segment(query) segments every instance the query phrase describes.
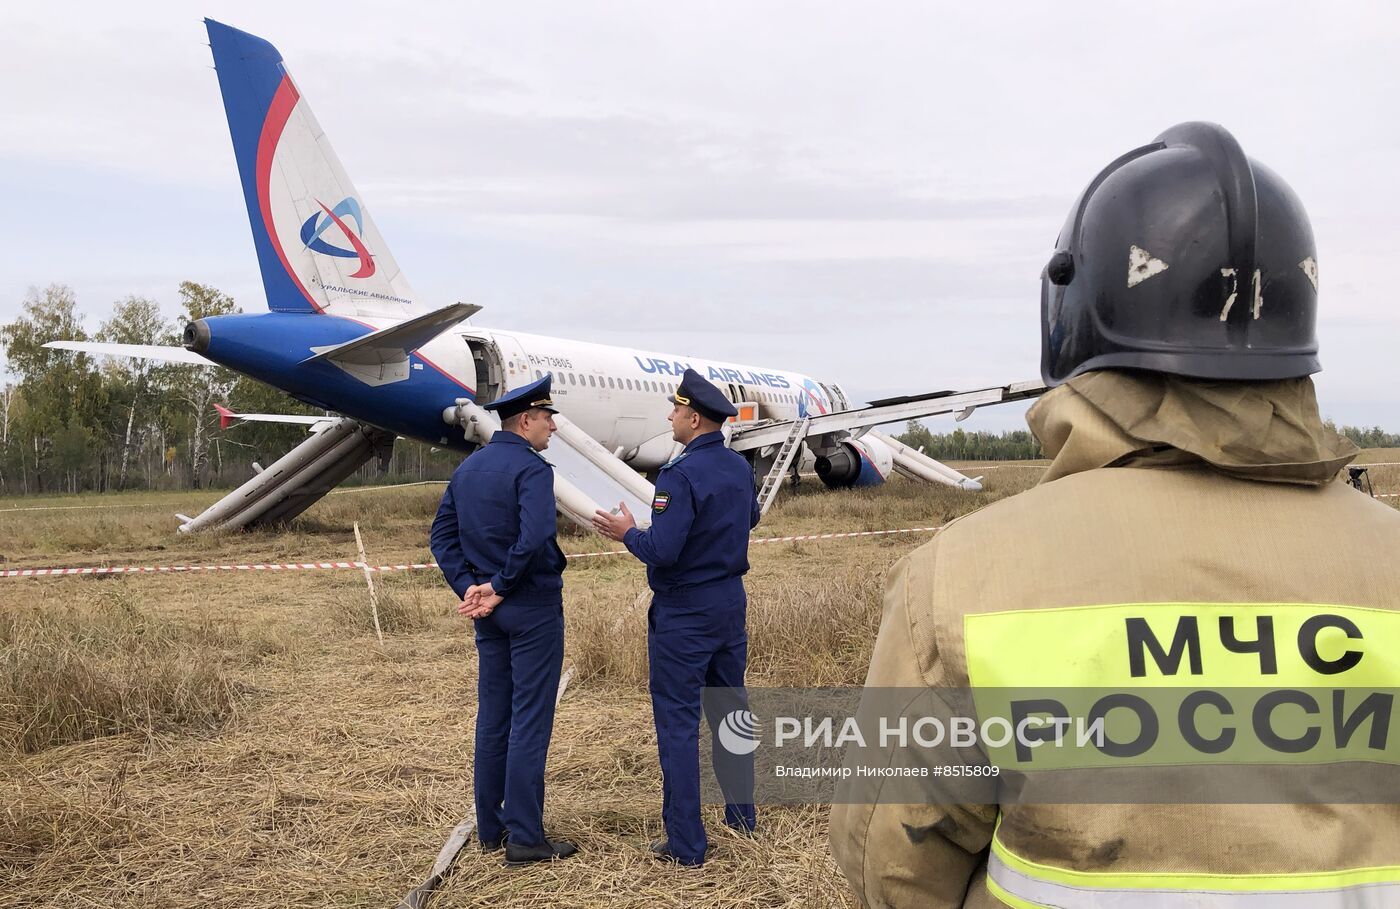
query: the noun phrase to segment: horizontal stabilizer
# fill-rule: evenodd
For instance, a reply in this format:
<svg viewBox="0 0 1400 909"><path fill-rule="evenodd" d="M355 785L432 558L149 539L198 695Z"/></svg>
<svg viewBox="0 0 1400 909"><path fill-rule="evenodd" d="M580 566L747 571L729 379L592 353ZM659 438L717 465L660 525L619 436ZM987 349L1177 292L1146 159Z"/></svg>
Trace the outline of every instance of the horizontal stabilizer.
<svg viewBox="0 0 1400 909"><path fill-rule="evenodd" d="M225 429L236 422L257 422L291 424L314 426L324 423L331 423L336 421L337 417L308 415L251 413L237 413L215 402L214 406L220 417L220 430Z"/></svg>
<svg viewBox="0 0 1400 909"><path fill-rule="evenodd" d="M45 348L77 351L95 355L117 356L138 359L147 359L167 362L211 366L218 365L199 354L181 347L171 346L69 341L59 340L43 344Z"/></svg>
<svg viewBox="0 0 1400 909"><path fill-rule="evenodd" d="M473 304L457 303L367 334L347 342L329 347L313 347L314 355L302 361L302 365L323 361L333 363L368 384L378 385L401 381L408 377L409 354L460 322L480 311L481 307Z"/></svg>

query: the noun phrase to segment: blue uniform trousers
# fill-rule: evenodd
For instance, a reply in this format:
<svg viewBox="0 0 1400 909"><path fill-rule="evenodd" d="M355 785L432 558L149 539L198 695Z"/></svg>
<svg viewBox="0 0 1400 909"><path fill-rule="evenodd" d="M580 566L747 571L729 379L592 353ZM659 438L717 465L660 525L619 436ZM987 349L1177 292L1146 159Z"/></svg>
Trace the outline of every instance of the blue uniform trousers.
<svg viewBox="0 0 1400 909"><path fill-rule="evenodd" d="M703 708L712 736L712 762L726 800L725 823L750 832L757 826L753 801L753 755L734 756L716 739L720 723L731 710L748 708L743 687L747 653L745 622L746 602L741 592L737 600L727 593L728 602L705 602L703 597L655 597L648 615L648 649L651 693L663 782L663 819L671 853L684 864L703 864L708 841L700 814L699 733L703 688L720 689L705 697Z"/></svg>
<svg viewBox="0 0 1400 909"><path fill-rule="evenodd" d="M497 840L507 831L511 841L524 845L537 845L546 842L542 821L546 756L551 736L564 648L562 598L540 602L517 602L507 597L488 617L475 621L475 639L479 660L478 698L474 766L474 791L479 839L486 841Z"/></svg>

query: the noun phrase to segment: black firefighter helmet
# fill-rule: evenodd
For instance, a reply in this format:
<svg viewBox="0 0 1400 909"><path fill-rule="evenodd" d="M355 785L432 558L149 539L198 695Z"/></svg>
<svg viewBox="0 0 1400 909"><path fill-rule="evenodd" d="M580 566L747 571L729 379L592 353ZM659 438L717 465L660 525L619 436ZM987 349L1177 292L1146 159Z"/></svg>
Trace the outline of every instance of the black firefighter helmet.
<svg viewBox="0 0 1400 909"><path fill-rule="evenodd" d="M1317 293L1316 251L1308 217L1296 195L1276 173L1246 156L1230 132L1213 123L1189 122L1170 128L1153 141L1114 160L1091 182L1074 205L1042 276L1042 377L1052 387L1080 373L1104 368L1135 369L1220 380L1273 380L1311 375L1319 370L1315 324Z"/></svg>

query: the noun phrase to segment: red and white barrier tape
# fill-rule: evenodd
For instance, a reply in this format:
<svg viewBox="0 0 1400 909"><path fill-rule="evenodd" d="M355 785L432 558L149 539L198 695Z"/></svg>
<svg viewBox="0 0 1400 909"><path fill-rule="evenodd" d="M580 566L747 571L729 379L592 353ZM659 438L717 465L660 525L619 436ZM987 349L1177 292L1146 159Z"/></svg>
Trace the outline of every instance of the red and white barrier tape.
<svg viewBox="0 0 1400 909"><path fill-rule="evenodd" d="M938 526L855 532L846 532L751 539L751 545L757 544L820 540L883 535L935 532L942 529L942 525Z"/></svg>
<svg viewBox="0 0 1400 909"><path fill-rule="evenodd" d="M421 486L442 486L448 483L446 479L432 480L411 482L398 484L390 484L374 486L348 487L341 488L330 491L327 495L339 495L365 492Z"/></svg>
<svg viewBox="0 0 1400 909"><path fill-rule="evenodd" d="M97 504L41 506L27 506L0 508L0 513L42 511L75 510L93 510L150 507L176 508L179 504L170 502L138 502L134 503L109 503ZM327 495L338 495L421 486L435 485L440 486L446 484L448 480L430 480L388 485L349 487L333 490Z"/></svg>
<svg viewBox="0 0 1400 909"><path fill-rule="evenodd" d="M360 562L319 562L315 563L280 563L212 565L150 566L14 569L0 572L0 578L21 577L48 577L52 576L186 573L230 571L284 571L330 569L362 569ZM369 571L387 571L432 568L436 564L414 564L408 565L369 567Z"/></svg>
<svg viewBox="0 0 1400 909"><path fill-rule="evenodd" d="M90 510L147 507L155 507L164 505L168 503L148 503L117 503L86 505L62 506L29 506L0 508L0 513L15 512L69 510Z"/></svg>
<svg viewBox="0 0 1400 909"><path fill-rule="evenodd" d="M129 575L241 571L262 572L350 569L383 572L435 569L437 563L420 563L374 566L367 566L355 561L209 565L89 567L79 568L43 568L0 570L0 578L106 575ZM858 537L935 532L942 527L916 527L899 529L802 535L752 539L751 545L774 543L828 540ZM566 558L572 559L622 555L628 554L626 549L567 554Z"/></svg>

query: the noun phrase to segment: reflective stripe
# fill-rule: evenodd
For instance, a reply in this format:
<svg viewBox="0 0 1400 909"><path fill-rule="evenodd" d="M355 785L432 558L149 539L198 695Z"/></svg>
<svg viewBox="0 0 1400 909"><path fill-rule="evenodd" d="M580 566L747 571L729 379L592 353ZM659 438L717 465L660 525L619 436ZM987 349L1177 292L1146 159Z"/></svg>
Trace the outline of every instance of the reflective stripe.
<svg viewBox="0 0 1400 909"><path fill-rule="evenodd" d="M1263 909L1388 909L1400 905L1400 868L1372 868L1323 873L1253 875L1145 873L1122 874L1078 872L1038 865L1019 858L995 838L988 864L988 887L994 895L1013 909ZM1130 878L1133 885L1120 887Z"/></svg>
<svg viewBox="0 0 1400 909"><path fill-rule="evenodd" d="M1390 642L1400 640L1400 611L1341 605L1293 603L1181 603L1159 602L1079 606L968 614L964 618L965 651L970 682L974 688L1198 688L1304 688L1314 686L1350 688L1400 688L1400 654ZM1258 655L1230 648L1218 628L1227 627L1252 636L1265 618L1276 646L1276 664L1264 675ZM1136 628L1137 642L1131 645L1129 628ZM1159 660L1157 652L1175 655ZM1358 656L1339 662L1349 652Z"/></svg>

